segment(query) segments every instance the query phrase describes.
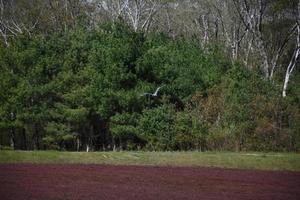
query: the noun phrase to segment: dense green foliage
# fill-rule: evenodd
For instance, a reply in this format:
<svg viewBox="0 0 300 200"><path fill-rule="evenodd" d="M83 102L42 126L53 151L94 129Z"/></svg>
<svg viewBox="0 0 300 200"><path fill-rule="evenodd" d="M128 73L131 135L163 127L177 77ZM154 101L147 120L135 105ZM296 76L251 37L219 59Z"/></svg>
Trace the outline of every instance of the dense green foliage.
<svg viewBox="0 0 300 200"><path fill-rule="evenodd" d="M275 80L271 82L260 77L257 72L248 70L238 63L233 63L223 55L221 50L215 47L204 50L183 39L171 39L161 34L154 33L150 34L137 33L122 25L115 24L102 27L101 31L80 29L60 34L43 34L31 36L20 35L12 41L9 47L0 47L0 146L11 146L16 149L37 149L82 150L88 148L94 150L118 149L129 150L143 149L150 150L245 150L268 151L298 151L300 147L300 114L299 107L300 95L298 82L291 83L290 97L280 98L280 91ZM157 97L143 96L144 92L154 92L158 86L162 86Z"/></svg>

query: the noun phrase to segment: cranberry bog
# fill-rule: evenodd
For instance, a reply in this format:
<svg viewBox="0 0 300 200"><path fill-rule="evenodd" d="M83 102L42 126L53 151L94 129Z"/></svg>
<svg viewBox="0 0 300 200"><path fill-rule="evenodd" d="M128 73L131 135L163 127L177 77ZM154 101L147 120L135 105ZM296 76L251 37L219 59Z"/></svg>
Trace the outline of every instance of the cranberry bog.
<svg viewBox="0 0 300 200"><path fill-rule="evenodd" d="M214 168L186 167L166 167L144 166L124 166L69 164L2 164L0 167L0 195L2 200L13 200L17 199L28 200L34 199L39 200L45 200L60 199L64 200L87 199L91 200L106 199L112 200L119 199L127 200L134 199L146 200L147 199L192 199L257 199L270 199L274 200L279 199L299 199L300 195L300 172L274 171L264 171Z"/></svg>
<svg viewBox="0 0 300 200"><path fill-rule="evenodd" d="M300 185L299 154L282 154L242 153L224 153L212 152L208 153L188 152L110 152L84 153L56 152L0 152L0 200L7 200L19 199L26 200L54 200L58 199L67 200L90 200L107 199L111 200L120 199L126 200L133 199L147 200L162 199L242 199L285 199L300 199Z"/></svg>

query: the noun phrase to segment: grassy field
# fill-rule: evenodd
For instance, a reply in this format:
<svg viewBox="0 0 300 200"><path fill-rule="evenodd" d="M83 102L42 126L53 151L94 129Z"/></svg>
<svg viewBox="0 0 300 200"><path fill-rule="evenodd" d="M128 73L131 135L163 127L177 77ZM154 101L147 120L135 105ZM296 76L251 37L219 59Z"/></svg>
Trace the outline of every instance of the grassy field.
<svg viewBox="0 0 300 200"><path fill-rule="evenodd" d="M292 153L257 153L243 152L239 153L225 152L158 152L93 152L86 153L84 152L69 152L47 151L0 151L0 163L47 163L64 164L68 163L97 164L124 165L147 165L170 166L194 166L211 167L234 168L247 169L270 170L281 170L300 171L300 154Z"/></svg>

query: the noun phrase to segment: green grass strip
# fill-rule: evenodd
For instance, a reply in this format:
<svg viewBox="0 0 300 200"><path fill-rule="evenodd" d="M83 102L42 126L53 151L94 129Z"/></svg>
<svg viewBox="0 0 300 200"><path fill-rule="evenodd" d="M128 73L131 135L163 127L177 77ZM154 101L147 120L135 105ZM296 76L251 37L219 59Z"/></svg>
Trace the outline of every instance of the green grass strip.
<svg viewBox="0 0 300 200"><path fill-rule="evenodd" d="M228 152L153 152L129 152L125 151L119 152L70 152L48 151L0 151L0 163L30 163L43 164L47 163L56 164L98 164L121 165L144 165L167 166L193 166L210 167L233 168L246 169L269 170L277 170L300 171L300 154L294 153L270 153L242 152L238 153Z"/></svg>

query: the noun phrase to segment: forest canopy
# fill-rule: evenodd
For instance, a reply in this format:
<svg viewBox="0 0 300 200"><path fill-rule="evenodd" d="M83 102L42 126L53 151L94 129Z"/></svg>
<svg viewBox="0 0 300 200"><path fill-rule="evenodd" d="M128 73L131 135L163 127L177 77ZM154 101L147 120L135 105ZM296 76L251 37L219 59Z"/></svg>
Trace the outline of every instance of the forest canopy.
<svg viewBox="0 0 300 200"><path fill-rule="evenodd" d="M45 15L56 16L58 21L48 21L42 17L36 24L32 19L39 13L33 9L34 2L16 1L21 4L7 4L3 0L0 5L22 9L27 12L22 22L18 21L9 22L5 12L1 13L0 29L2 34L0 46L0 148L8 148L28 150L117 150L153 150L158 151L197 150L201 151L214 150L249 151L300 151L300 88L299 69L295 69L297 62L297 52L292 41L297 37L297 25L282 48L276 49L276 41L280 43L273 31L292 23L292 17L271 21L265 21L258 30L251 25L255 20L245 25L241 17L239 27L228 27L231 31L248 29L241 38L231 38L230 33L225 30L232 19L226 14L218 13L223 27L223 36L212 27L210 13L204 13L200 31L190 30L182 33L174 23L169 31L163 29L163 25L158 23L161 14L158 10L150 15L146 11L138 23L131 23L127 12L122 12L116 18L113 14L113 0L111 5L104 1L97 2L105 11L98 13L98 23L93 25L90 14L94 13L93 4L83 1L64 1L68 4L53 4ZM266 12L270 16L279 11L284 17L286 10L295 10L298 4L293 1L288 5L276 0L277 4L267 4ZM161 9L167 9L165 5L175 5L192 9L189 4L174 4L174 1L153 1L162 4ZM235 7L237 16L244 14L243 3L237 0L228 2L242 7ZM282 86L286 79L289 74L287 89L284 96ZM18 25L22 31L4 35ZM205 1L198 1L211 9L217 9ZM278 57L271 55L274 49L280 51ZM36 3L39 9L45 9L47 5ZM149 1L134 1L145 2L144 6L151 6ZM180 22L169 9L176 23ZM147 16L153 17L153 21L147 21ZM281 24L282 19L287 20L286 24ZM27 29L30 26L36 25L32 30ZM129 4L123 9L131 9ZM248 48L251 40L253 46Z"/></svg>

